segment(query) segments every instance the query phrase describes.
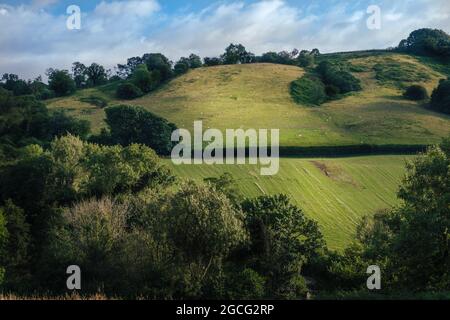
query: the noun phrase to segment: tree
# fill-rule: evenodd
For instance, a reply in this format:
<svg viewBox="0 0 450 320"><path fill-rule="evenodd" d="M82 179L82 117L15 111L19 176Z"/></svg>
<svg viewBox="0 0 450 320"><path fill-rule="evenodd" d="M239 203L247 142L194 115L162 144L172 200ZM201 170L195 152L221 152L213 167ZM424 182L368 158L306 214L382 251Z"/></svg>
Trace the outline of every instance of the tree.
<svg viewBox="0 0 450 320"><path fill-rule="evenodd" d="M222 258L226 256L234 246L235 247L245 239L245 234L242 213L235 209L232 204L223 194L205 186L201 186L191 182L182 185L179 191L169 198L169 208L167 213L169 232L174 243L186 256L187 259L201 259L205 258L209 260L215 257Z"/></svg>
<svg viewBox="0 0 450 320"><path fill-rule="evenodd" d="M50 241L46 251L46 259L49 266L47 272L51 277L46 284L61 292L65 282L63 276L68 265L76 264L82 268L83 276L83 292L94 293L100 290L108 294L125 294L125 289L122 280L127 274L119 264L118 253L123 254L123 248L128 236L126 221L129 208L127 204L122 204L107 197L99 200L87 200L73 206L63 212L61 222L52 228ZM58 284L53 283L57 279Z"/></svg>
<svg viewBox="0 0 450 320"><path fill-rule="evenodd" d="M241 205L246 216L246 224L250 233L251 243L251 249L250 254L253 258L254 269L268 278L267 289L271 297L298 298L304 294L305 287L300 274L302 265L308 262L325 244L316 222L307 218L300 209L291 204L287 196L283 195L276 196L262 196L252 200L247 200Z"/></svg>
<svg viewBox="0 0 450 320"><path fill-rule="evenodd" d="M152 53L148 54L144 54L142 58L142 62L146 64L149 71L153 73L155 70L159 75L159 80L162 82L169 80L172 76L172 63L163 54L157 53Z"/></svg>
<svg viewBox="0 0 450 320"><path fill-rule="evenodd" d="M174 69L174 71L176 75L181 75L187 73L190 67L190 63L188 58L183 57L175 64Z"/></svg>
<svg viewBox="0 0 450 320"><path fill-rule="evenodd" d="M221 64L222 62L220 58L215 57L209 58L210 57L205 57L204 60L204 64L207 66L216 66Z"/></svg>
<svg viewBox="0 0 450 320"><path fill-rule="evenodd" d="M277 53L275 52L267 52L261 55L260 62L267 63L277 63L279 62L279 58Z"/></svg>
<svg viewBox="0 0 450 320"><path fill-rule="evenodd" d="M358 91L362 89L360 84L360 80L356 78L350 73L339 66L335 65L328 61L323 61L314 69L320 76L325 85L332 85L339 89L339 92L344 94L353 91Z"/></svg>
<svg viewBox="0 0 450 320"><path fill-rule="evenodd" d="M49 80L49 85L50 89L54 91L57 96L64 96L72 94L76 90L76 86L74 81L67 70L60 70L48 69L47 73Z"/></svg>
<svg viewBox="0 0 450 320"><path fill-rule="evenodd" d="M450 80L441 80L437 88L433 90L431 97L431 100L430 105L432 109L441 112L448 114L450 114Z"/></svg>
<svg viewBox="0 0 450 320"><path fill-rule="evenodd" d="M253 53L247 52L244 46L240 44L231 44L225 49L225 53L222 55L222 59L224 62L224 64L230 64L247 63L251 63L255 61L255 57Z"/></svg>
<svg viewBox="0 0 450 320"><path fill-rule="evenodd" d="M419 101L420 100L424 100L428 98L428 94L426 90L423 86L419 85L412 85L407 88L403 95L407 99Z"/></svg>
<svg viewBox="0 0 450 320"><path fill-rule="evenodd" d="M118 98L122 99L131 100L139 97L143 95L143 93L140 88L137 87L137 86L130 82L126 82L124 83L119 85L116 90L116 94Z"/></svg>
<svg viewBox="0 0 450 320"><path fill-rule="evenodd" d="M147 93L154 89L157 84L151 73L148 70L146 65L142 64L137 67L133 73L131 80L134 85L140 89L143 93Z"/></svg>
<svg viewBox="0 0 450 320"><path fill-rule="evenodd" d="M401 41L398 47L399 50L418 54L427 55L436 55L446 57L450 57L450 36L442 30L425 28L424 28L413 31L408 37L408 38Z"/></svg>
<svg viewBox="0 0 450 320"><path fill-rule="evenodd" d="M56 136L71 133L86 137L90 131L90 127L87 121L73 118L60 111L49 111L45 105L32 96L13 97L7 90L0 90L0 105L2 109L0 116L0 136L9 139L18 145L25 145L30 143L30 140L34 140L33 143L40 143L44 144L49 142Z"/></svg>
<svg viewBox="0 0 450 320"><path fill-rule="evenodd" d="M165 198L162 215L166 217L166 222L168 238L176 249L175 254L180 256L179 266L182 270L186 270L182 282L183 293L180 297L201 297L202 292L212 290L217 279L216 275L222 273L225 260L233 250L243 244L246 240L247 235L244 226L242 212L238 209L220 192L207 186L198 185L193 182L188 182L181 185L179 191L170 194Z"/></svg>
<svg viewBox="0 0 450 320"><path fill-rule="evenodd" d="M188 59L189 61L189 67L193 69L197 68L202 67L202 62L201 58L197 55L193 54L191 54Z"/></svg>
<svg viewBox="0 0 450 320"><path fill-rule="evenodd" d="M299 67L308 67L314 64L315 59L315 55L308 51L304 50L299 54L299 55L297 59Z"/></svg>
<svg viewBox="0 0 450 320"><path fill-rule="evenodd" d="M24 95L33 93L28 83L25 81L19 78L17 75L13 74L4 74L2 77L2 81L4 82L3 87L7 90L11 91L16 96Z"/></svg>
<svg viewBox="0 0 450 320"><path fill-rule="evenodd" d="M274 52L269 52L265 53L260 57L256 58L259 62L284 64L289 65L294 64L296 58L298 54L298 50L294 49L292 52L282 51L278 53Z"/></svg>
<svg viewBox="0 0 450 320"><path fill-rule="evenodd" d="M30 229L29 225L26 221L24 210L14 205L9 199L1 209L0 207L0 219L1 221L2 212L6 222L6 230L8 235L6 243L3 247L5 252L4 254L0 254L0 265L5 266L5 286L10 289L15 288L16 290L20 288L25 288L29 286L28 282L30 278L29 269L29 261Z"/></svg>
<svg viewBox="0 0 450 320"><path fill-rule="evenodd" d="M63 289L65 270L69 264L77 264L83 269L83 291L95 293L101 290L107 294L131 298L142 297L167 299L196 298L206 298L205 293L213 290L215 280L224 281L216 276L223 273L225 261L231 251L245 240L246 236L241 211L233 207L224 195L208 187L191 182L180 185L176 190L156 191L146 190L138 195L129 195L118 198L102 197L80 201L64 209L60 222L53 226L44 256L47 275L45 288ZM235 285L245 289L256 289L256 293L249 291L240 294L252 296L262 295L261 284L264 280L254 272L245 269L235 281L246 276L251 277L243 282Z"/></svg>
<svg viewBox="0 0 450 320"><path fill-rule="evenodd" d="M107 83L107 77L108 79L107 73L103 66L100 65L96 63L92 63L90 66L85 69L85 73L87 78L88 84L91 86L96 86Z"/></svg>
<svg viewBox="0 0 450 320"><path fill-rule="evenodd" d="M86 69L87 69L85 65L79 62L74 62L72 66L72 72L75 83L77 88L82 88L86 87L87 83L86 74Z"/></svg>
<svg viewBox="0 0 450 320"><path fill-rule="evenodd" d="M173 146L171 139L172 132L176 129L175 125L160 117L155 115L141 107L122 105L105 108L106 116L106 122L110 130L112 140L119 144L126 146L135 143L139 143L147 145L154 149L158 154L169 155Z"/></svg>
<svg viewBox="0 0 450 320"><path fill-rule="evenodd" d="M117 67L118 71L118 75L123 79L126 79L130 77L136 68L138 66L144 63L143 59L140 57L133 57L128 59L127 60L127 64L123 65L124 64L118 64Z"/></svg>
<svg viewBox="0 0 450 320"><path fill-rule="evenodd" d="M45 128L47 132L46 140L49 141L56 137L60 137L65 135L70 134L80 137L82 139L86 139L90 133L90 122L87 120L83 120L75 118L66 114L64 110L51 111L45 124Z"/></svg>

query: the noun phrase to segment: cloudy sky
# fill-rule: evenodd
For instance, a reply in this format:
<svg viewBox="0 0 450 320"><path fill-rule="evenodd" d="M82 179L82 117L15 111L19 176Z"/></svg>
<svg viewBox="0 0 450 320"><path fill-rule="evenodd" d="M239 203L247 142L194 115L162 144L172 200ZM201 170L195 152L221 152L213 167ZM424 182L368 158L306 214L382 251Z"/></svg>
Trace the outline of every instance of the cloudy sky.
<svg viewBox="0 0 450 320"><path fill-rule="evenodd" d="M31 78L44 73L47 68L52 67L70 69L71 62L78 61L85 63L98 62L112 69L116 64L125 62L127 58L149 52L161 52L173 60L192 52L204 56L219 55L230 42L242 43L251 51L257 54L270 51L319 48L321 52L344 51L395 46L413 30L424 27L438 28L450 33L450 0L444 0L277 0L255 0L251 1L233 0L197 0L187 1L165 0L117 0L105 1L83 0L32 0L24 1L0 0L0 73L15 73L25 78ZM69 30L66 23L69 16L66 9L71 5L77 5L81 10L81 30ZM377 5L381 10L381 27L378 31L367 28L366 20L372 15L366 11L370 5Z"/></svg>

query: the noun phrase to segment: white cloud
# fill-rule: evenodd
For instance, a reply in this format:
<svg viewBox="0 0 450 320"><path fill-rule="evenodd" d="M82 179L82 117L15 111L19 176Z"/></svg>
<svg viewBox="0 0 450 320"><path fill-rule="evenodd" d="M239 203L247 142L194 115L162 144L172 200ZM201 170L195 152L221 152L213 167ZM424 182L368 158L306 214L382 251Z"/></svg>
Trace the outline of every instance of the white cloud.
<svg viewBox="0 0 450 320"><path fill-rule="evenodd" d="M33 0L32 3L33 6L40 7L45 7L56 3L60 0Z"/></svg>
<svg viewBox="0 0 450 320"><path fill-rule="evenodd" d="M148 16L160 9L159 5L156 1L150 0L130 0L121 2L117 1L113 2L108 2L102 1L95 9L94 14L101 16L108 17L114 16L115 17L128 15L127 16L133 15L137 16L142 17Z"/></svg>

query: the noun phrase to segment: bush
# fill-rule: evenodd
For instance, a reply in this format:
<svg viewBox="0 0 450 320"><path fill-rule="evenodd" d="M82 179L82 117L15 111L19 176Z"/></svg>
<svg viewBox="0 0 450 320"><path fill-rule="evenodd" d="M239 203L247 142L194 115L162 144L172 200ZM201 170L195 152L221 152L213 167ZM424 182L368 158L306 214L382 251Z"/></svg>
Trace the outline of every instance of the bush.
<svg viewBox="0 0 450 320"><path fill-rule="evenodd" d="M344 94L353 91L358 91L362 89L360 84L360 80L356 78L349 72L344 70L340 67L333 64L327 61L323 61L317 66L316 71L321 77L325 85L332 85L339 89L340 93Z"/></svg>
<svg viewBox="0 0 450 320"><path fill-rule="evenodd" d="M147 93L154 89L157 84L153 77L152 73L148 71L147 67L145 64L138 66L133 73L131 80L134 85L140 89L143 93Z"/></svg>
<svg viewBox="0 0 450 320"><path fill-rule="evenodd" d="M51 99L55 97L55 92L51 90L47 89L44 89L37 94L36 93L36 98L42 100L46 100Z"/></svg>
<svg viewBox="0 0 450 320"><path fill-rule="evenodd" d="M7 288L12 286L16 288L25 288L29 286L29 270L27 270L27 264L29 261L29 225L26 221L24 210L16 206L9 200L7 200L4 206L0 210L0 246L2 241L1 236L2 230L2 212L6 221L6 226L8 238L6 244L3 249L5 249L5 254L0 254L0 265L5 267L6 280L5 285ZM0 253L2 249L0 247Z"/></svg>
<svg viewBox="0 0 450 320"><path fill-rule="evenodd" d="M205 57L204 60L204 64L207 66L216 66L221 64L222 62L220 58L215 57L209 58L210 57Z"/></svg>
<svg viewBox="0 0 450 320"><path fill-rule="evenodd" d="M340 89L337 87L333 85L327 85L326 87L325 85L325 90L326 94L330 97L333 97L339 94L340 93Z"/></svg>
<svg viewBox="0 0 450 320"><path fill-rule="evenodd" d="M111 139L116 143L126 146L135 143L145 144L155 150L158 154L167 155L171 152L173 145L171 138L172 132L176 129L175 125L160 117L155 115L141 107L122 105L110 107L105 109L106 115L106 122L110 129Z"/></svg>
<svg viewBox="0 0 450 320"><path fill-rule="evenodd" d="M49 88L54 91L57 96L64 96L72 94L76 89L75 81L71 77L67 70L49 70L48 74L49 78Z"/></svg>
<svg viewBox="0 0 450 320"><path fill-rule="evenodd" d="M301 209L291 204L289 198L283 194L274 196L262 196L255 199L250 199L243 202L242 208L246 216L246 224L250 234L251 245L250 250L251 260L258 267L254 269L267 278L266 291L270 297L286 299L293 299L302 297L306 291L306 286L300 274L303 264L308 262L325 244L317 223L305 216Z"/></svg>
<svg viewBox="0 0 450 320"><path fill-rule="evenodd" d="M313 55L309 53L301 53L297 59L298 63L299 66L304 68L307 67L312 66L314 63L315 59L314 55Z"/></svg>
<svg viewBox="0 0 450 320"><path fill-rule="evenodd" d="M174 67L174 71L176 75L181 75L187 73L189 69L189 65L187 61L183 61L181 60L177 62Z"/></svg>
<svg viewBox="0 0 450 320"><path fill-rule="evenodd" d="M448 114L450 114L450 80L442 80L437 88L433 90L433 92L431 96L431 101L430 105L432 109L436 111L441 112Z"/></svg>
<svg viewBox="0 0 450 320"><path fill-rule="evenodd" d="M409 86L404 93L403 96L408 99L417 101L426 99L428 98L428 94L426 89L423 86L419 85L411 85L413 86Z"/></svg>
<svg viewBox="0 0 450 320"><path fill-rule="evenodd" d="M308 105L319 105L327 100L327 96L325 91L325 87L321 80L311 75L306 75L301 78L291 83L291 94L295 102Z"/></svg>
<svg viewBox="0 0 450 320"><path fill-rule="evenodd" d="M118 98L122 99L131 100L139 97L143 95L143 93L140 88L129 82L128 82L121 84L117 87L116 94Z"/></svg>

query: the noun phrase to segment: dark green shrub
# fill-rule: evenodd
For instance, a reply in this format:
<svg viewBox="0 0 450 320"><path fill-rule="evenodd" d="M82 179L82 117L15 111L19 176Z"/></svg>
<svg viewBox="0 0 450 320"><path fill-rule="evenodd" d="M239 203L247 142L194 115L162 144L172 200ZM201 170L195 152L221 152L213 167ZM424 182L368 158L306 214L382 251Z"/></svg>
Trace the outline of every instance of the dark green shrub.
<svg viewBox="0 0 450 320"><path fill-rule="evenodd" d="M433 92L431 96L431 101L430 105L432 109L441 112L448 114L450 114L450 80L442 80L437 88L433 90Z"/></svg>
<svg viewBox="0 0 450 320"><path fill-rule="evenodd" d="M338 66L326 61L320 63L316 69L316 71L321 77L325 85L332 85L338 88L340 92L344 94L353 91L358 91L362 89L360 84L360 80L356 78L349 72L344 70Z"/></svg>
<svg viewBox="0 0 450 320"><path fill-rule="evenodd" d="M204 61L205 66L216 66L221 64L222 62L220 58L214 57L210 58L205 56Z"/></svg>
<svg viewBox="0 0 450 320"><path fill-rule="evenodd" d="M156 82L155 78L152 73L148 70L146 64L141 64L143 65L138 66L133 73L131 80L134 85L140 89L143 93L147 93L154 89L159 81L159 78Z"/></svg>
<svg viewBox="0 0 450 320"><path fill-rule="evenodd" d="M411 85L413 86L409 86L404 93L403 96L408 99L417 101L426 99L428 98L428 94L426 89L423 86L419 85Z"/></svg>
<svg viewBox="0 0 450 320"><path fill-rule="evenodd" d="M133 84L129 82L121 84L117 87L116 94L118 98L123 99L129 100L137 98L143 95L142 91L138 87Z"/></svg>
<svg viewBox="0 0 450 320"><path fill-rule="evenodd" d="M48 70L49 82L49 88L54 91L57 96L64 96L69 95L75 92L76 88L75 82L72 78L67 70Z"/></svg>
<svg viewBox="0 0 450 320"><path fill-rule="evenodd" d="M109 107L105 109L106 115L106 122L110 129L111 138L114 143L126 146L135 143L144 144L151 147L159 154L165 155L170 154L173 146L171 139L172 132L176 129L175 125L160 117L148 111L141 107L124 105Z"/></svg>
<svg viewBox="0 0 450 320"><path fill-rule="evenodd" d="M299 66L304 68L313 65L315 60L313 55L309 53L301 53L297 59L298 63Z"/></svg>
<svg viewBox="0 0 450 320"><path fill-rule="evenodd" d="M327 100L327 96L325 91L325 87L321 80L311 75L306 75L301 78L292 82L291 85L291 94L295 102L297 103L309 105L319 105Z"/></svg>
<svg viewBox="0 0 450 320"><path fill-rule="evenodd" d="M326 94L330 97L333 97L339 94L340 93L340 89L337 87L333 85L327 85L326 87L325 85L325 90Z"/></svg>
<svg viewBox="0 0 450 320"><path fill-rule="evenodd" d="M187 73L189 69L189 65L187 61L183 61L181 60L177 62L174 67L174 71L176 75L181 75Z"/></svg>

